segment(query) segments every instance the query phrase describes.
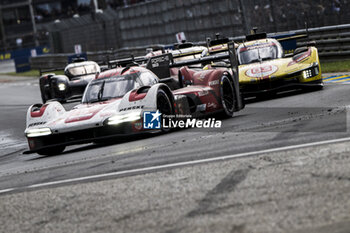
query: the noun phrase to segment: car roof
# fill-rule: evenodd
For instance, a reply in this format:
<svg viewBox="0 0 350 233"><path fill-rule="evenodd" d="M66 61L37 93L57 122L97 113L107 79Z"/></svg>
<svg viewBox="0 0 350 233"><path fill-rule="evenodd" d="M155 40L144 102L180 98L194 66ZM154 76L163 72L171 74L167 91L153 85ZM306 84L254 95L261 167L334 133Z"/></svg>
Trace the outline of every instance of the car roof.
<svg viewBox="0 0 350 233"><path fill-rule="evenodd" d="M131 67L120 67L108 70L101 73L95 78L98 79L107 78L109 77L121 75L125 76L129 74L144 72L149 72L149 70L143 67L135 66Z"/></svg>
<svg viewBox="0 0 350 233"><path fill-rule="evenodd" d="M86 65L91 65L93 64L98 66L98 64L96 62L92 61L84 61L80 62L77 62L68 64L65 69L65 70L73 67L78 67Z"/></svg>

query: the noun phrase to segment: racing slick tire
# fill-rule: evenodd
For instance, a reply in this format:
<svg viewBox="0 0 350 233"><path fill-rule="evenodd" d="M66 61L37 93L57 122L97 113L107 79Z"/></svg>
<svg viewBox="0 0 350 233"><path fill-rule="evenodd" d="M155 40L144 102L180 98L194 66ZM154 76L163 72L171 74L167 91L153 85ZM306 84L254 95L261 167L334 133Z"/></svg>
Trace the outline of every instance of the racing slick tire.
<svg viewBox="0 0 350 233"><path fill-rule="evenodd" d="M53 147L42 149L36 152L40 155L42 155L49 156L56 155L60 154L65 150L66 146L57 146Z"/></svg>
<svg viewBox="0 0 350 233"><path fill-rule="evenodd" d="M168 96L163 90L159 89L157 95L157 109L158 109L161 114L162 112L162 119L164 115L171 115L173 114L173 110L171 102ZM168 128L164 129L166 128L161 127L162 132L167 132L171 130Z"/></svg>
<svg viewBox="0 0 350 233"><path fill-rule="evenodd" d="M181 72L182 71L178 71L178 82L179 88L183 88L184 87L183 78Z"/></svg>
<svg viewBox="0 0 350 233"><path fill-rule="evenodd" d="M235 90L231 79L227 76L225 75L221 77L220 83L221 103L222 101L223 111L224 109L222 116L227 117L232 117L234 113L235 109L237 103Z"/></svg>

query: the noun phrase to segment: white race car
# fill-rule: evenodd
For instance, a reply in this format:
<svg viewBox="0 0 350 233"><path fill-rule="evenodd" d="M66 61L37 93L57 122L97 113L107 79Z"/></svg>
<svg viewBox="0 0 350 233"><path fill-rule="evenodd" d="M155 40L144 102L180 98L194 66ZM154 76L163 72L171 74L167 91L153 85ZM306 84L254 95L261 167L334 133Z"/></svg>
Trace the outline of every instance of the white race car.
<svg viewBox="0 0 350 233"><path fill-rule="evenodd" d="M67 145L91 142L97 139L124 134L131 134L143 131L141 117L143 111L156 111L157 109L164 114L173 114L173 96L167 85L158 82L158 78L150 71L142 67L133 67L127 70L120 68L110 70L100 74L98 79L93 80L87 87L83 96L82 103L76 106L71 111L66 111L62 104L56 101L48 102L44 104L35 104L30 107L27 113L27 127L25 132L31 152L35 152L46 155L61 153Z"/></svg>
<svg viewBox="0 0 350 233"><path fill-rule="evenodd" d="M172 90L165 83L169 78L162 79L159 74L167 72L159 72L162 67L169 73L169 65L171 60L171 54L166 54L150 58L148 68L139 66L118 67L101 73L86 87L81 104L77 105L71 111L66 111L62 104L56 101L48 102L44 104L34 104L28 110L25 134L29 143L30 152L46 155L62 153L67 145L86 143L98 141L111 137L145 132L150 130L145 124L146 113L169 115L182 114L197 116L216 113L222 113L229 117L242 108L241 99L238 89L238 78L233 77L229 68L220 68L208 70L192 70L186 67L181 68L180 81L184 77L188 86ZM165 130L159 126L153 130ZM185 61L178 66L186 65ZM202 58L197 60L202 63ZM154 72L150 71L153 66ZM208 57L204 59L212 59Z"/></svg>

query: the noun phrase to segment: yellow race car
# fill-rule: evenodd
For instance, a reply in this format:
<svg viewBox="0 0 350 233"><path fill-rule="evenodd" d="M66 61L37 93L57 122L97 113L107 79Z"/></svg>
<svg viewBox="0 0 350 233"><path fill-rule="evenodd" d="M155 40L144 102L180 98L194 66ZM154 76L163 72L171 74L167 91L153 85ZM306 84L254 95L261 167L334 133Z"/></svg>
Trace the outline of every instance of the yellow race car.
<svg viewBox="0 0 350 233"><path fill-rule="evenodd" d="M318 49L314 46L307 46L296 49L292 55L285 56L282 46L276 39L268 38L263 38L257 34L255 38L261 37L259 39L254 39L255 34L246 37L248 41L243 43L238 46L237 51L239 63L239 82L242 93L245 97L250 96L257 96L266 93L275 93L287 89L311 88L316 89L323 89L323 83L321 75L321 69L318 54Z"/></svg>

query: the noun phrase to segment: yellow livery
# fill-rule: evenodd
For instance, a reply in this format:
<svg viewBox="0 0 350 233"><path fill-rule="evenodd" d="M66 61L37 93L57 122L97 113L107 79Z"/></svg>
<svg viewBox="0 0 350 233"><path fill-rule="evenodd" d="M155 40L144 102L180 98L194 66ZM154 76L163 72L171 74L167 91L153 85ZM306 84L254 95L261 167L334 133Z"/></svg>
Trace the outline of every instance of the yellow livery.
<svg viewBox="0 0 350 233"><path fill-rule="evenodd" d="M275 39L268 38L245 42L239 45L237 49L239 64L239 80L240 88L244 96L254 96L269 92L277 92L286 89L309 88L321 89L323 85L321 74L321 70L317 48L313 46L298 48L295 51L291 56L285 56L281 44Z"/></svg>

